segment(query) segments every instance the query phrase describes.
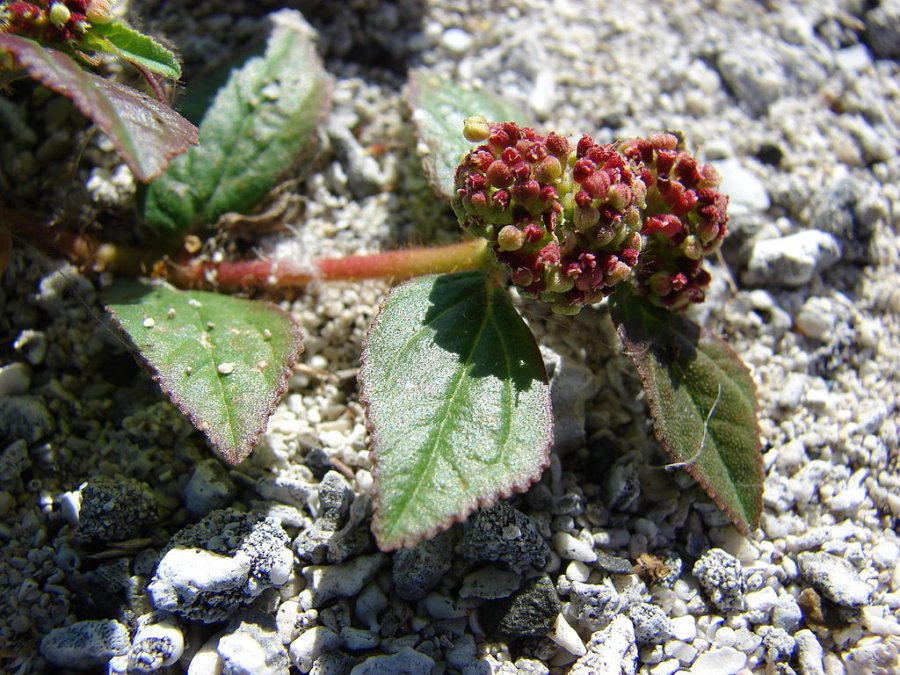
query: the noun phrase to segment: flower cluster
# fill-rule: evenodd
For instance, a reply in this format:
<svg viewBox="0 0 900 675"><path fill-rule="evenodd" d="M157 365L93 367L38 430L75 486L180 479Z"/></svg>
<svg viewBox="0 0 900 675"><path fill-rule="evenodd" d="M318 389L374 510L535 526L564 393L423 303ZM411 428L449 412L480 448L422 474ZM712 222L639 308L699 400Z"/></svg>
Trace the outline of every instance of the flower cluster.
<svg viewBox="0 0 900 675"><path fill-rule="evenodd" d="M464 130L467 140L480 144L464 157L455 175L456 195L452 203L465 230L487 239L497 260L509 269L514 284L526 293L547 303L558 313L571 314L611 293L618 283L634 278L641 292L668 307L679 308L701 300L710 277L702 268L702 257L716 248L725 233L727 199L714 190L718 178L711 167L700 165L689 154L678 148L678 139L670 133L620 144L599 144L585 135L574 146L564 137L551 132L545 136L512 123L489 123L482 117L466 119Z"/></svg>
<svg viewBox="0 0 900 675"><path fill-rule="evenodd" d="M719 175L711 165L703 165L680 147L679 139L672 134L659 134L650 138L626 141L620 145L620 150L631 162L645 167L649 174L644 176L647 190L641 233L644 237L644 249L635 275L638 288L643 294L672 309L680 309L692 302L702 302L711 279L709 274L702 266L704 256L716 252L727 232L727 197L718 192Z"/></svg>
<svg viewBox="0 0 900 675"><path fill-rule="evenodd" d="M39 0L35 2L0 2L0 33L10 33L36 39L44 43L68 43L77 42L90 26L91 22L98 23L109 21L111 17L109 0Z"/></svg>

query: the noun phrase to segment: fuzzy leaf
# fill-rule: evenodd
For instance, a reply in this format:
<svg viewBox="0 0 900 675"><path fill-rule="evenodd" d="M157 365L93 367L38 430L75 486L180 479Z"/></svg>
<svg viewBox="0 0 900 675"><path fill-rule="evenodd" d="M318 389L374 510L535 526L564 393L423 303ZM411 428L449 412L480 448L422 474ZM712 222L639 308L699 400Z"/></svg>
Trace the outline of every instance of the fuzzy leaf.
<svg viewBox="0 0 900 675"><path fill-rule="evenodd" d="M422 70L415 70L410 73L406 96L420 145L422 164L433 189L443 199L449 201L453 195L455 171L463 155L476 146L463 138L463 122L468 117L479 114L491 121L514 121L527 126L532 124L520 108L513 107L505 100L489 91L466 89L454 83Z"/></svg>
<svg viewBox="0 0 900 675"><path fill-rule="evenodd" d="M36 80L46 87L71 99L81 112L108 136L137 179L146 182L160 175L172 157L186 151L189 146L197 144L197 129L169 107L138 91L82 70L72 58L62 52L44 47L30 39L3 33L0 37L0 52L6 52Z"/></svg>
<svg viewBox="0 0 900 675"><path fill-rule="evenodd" d="M270 304L201 291L181 291L162 284L149 284L131 280L120 280L107 289L107 307L116 323L137 349L140 359L168 397L207 437L218 453L231 464L237 464L247 457L266 428L268 419L287 387L287 381L302 347L302 336L297 326L287 314Z"/></svg>
<svg viewBox="0 0 900 675"><path fill-rule="evenodd" d="M180 79L181 69L177 59L173 53L148 36L116 21L106 23L94 23L80 42L81 46L93 50L112 54L126 61L137 64L150 71L171 79Z"/></svg>
<svg viewBox="0 0 900 675"><path fill-rule="evenodd" d="M513 307L506 291L493 285L482 272L420 277L395 287L386 298L365 339L360 375L360 398L367 404L377 492L373 528L382 550L409 547L462 519L475 509L527 487L538 479L548 460L552 436L552 415L546 373L533 336Z"/></svg>
<svg viewBox="0 0 900 675"><path fill-rule="evenodd" d="M757 526L761 515L763 474L755 385L746 367L728 344L679 314L655 306L629 288L622 287L610 297L611 314L629 357L638 372L646 391L657 435L664 449L678 468L683 468L698 482L721 509L727 513L736 527L745 534Z"/></svg>
<svg viewBox="0 0 900 675"><path fill-rule="evenodd" d="M285 10L272 15L275 27L269 39L265 55L248 60L218 93L200 125L200 145L173 163L165 174L148 188L144 203L144 216L159 231L172 235L182 234L193 228L211 226L226 212L248 213L292 168L309 166L318 148L318 130L330 106L331 80L324 72L313 43L313 31L298 12Z"/></svg>

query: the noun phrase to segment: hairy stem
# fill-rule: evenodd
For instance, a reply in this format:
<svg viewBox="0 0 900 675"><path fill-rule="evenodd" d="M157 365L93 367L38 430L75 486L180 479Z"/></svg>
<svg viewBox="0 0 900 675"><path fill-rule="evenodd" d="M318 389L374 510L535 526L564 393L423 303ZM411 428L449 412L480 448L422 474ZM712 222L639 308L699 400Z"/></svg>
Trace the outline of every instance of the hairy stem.
<svg viewBox="0 0 900 675"><path fill-rule="evenodd" d="M456 244L427 248L413 248L387 252L343 257L305 260L252 260L215 262L191 258L184 250L167 252L125 245L101 242L90 235L50 227L26 215L0 208L0 226L6 226L13 235L45 250L62 254L74 263L94 272L107 271L128 276L150 275L163 276L173 284L183 287L231 290L299 287L314 281L354 281L366 279L382 279L394 282L417 276L488 268L492 262L484 239L473 239Z"/></svg>

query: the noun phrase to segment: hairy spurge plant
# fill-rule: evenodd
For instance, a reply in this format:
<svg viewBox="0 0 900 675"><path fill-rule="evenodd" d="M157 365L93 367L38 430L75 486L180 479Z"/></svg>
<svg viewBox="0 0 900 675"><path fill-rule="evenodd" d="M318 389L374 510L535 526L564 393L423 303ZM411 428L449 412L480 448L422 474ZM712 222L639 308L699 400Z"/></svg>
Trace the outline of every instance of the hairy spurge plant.
<svg viewBox="0 0 900 675"><path fill-rule="evenodd" d="M474 111L506 110L504 103L485 94L474 95L420 72L411 74L410 103L424 148L423 169L436 194L449 200L468 238L453 245L312 261L210 258L185 245L234 212L248 213L288 172L311 165L318 129L330 109L330 82L311 47L311 30L295 12L277 13L265 54L248 61L219 88L200 123L200 143L147 189L142 207L145 221L167 243L158 249L103 245L82 235L56 236L54 245L87 266L133 275L148 269L178 287L216 290L287 287L318 281L379 278L402 282L388 293L366 337L359 376L360 398L366 403L376 489L373 529L382 550L411 546L499 498L529 488L549 462L553 425L548 380L533 334L518 313L509 286L567 316L608 299L609 312L645 388L657 435L675 467L689 472L744 533L756 526L760 515L762 474L754 385L745 367L726 344L687 319L681 309L704 300L710 277L702 261L719 246L727 230L727 199L717 191L718 175L689 154L677 133L601 145L588 136L541 135L526 125L469 116ZM201 290L179 290L164 282L138 283L124 278L107 289L110 311L162 388L231 464L245 459L260 436L301 349L301 336L291 318L268 305ZM27 217L0 212L15 232L28 234Z"/></svg>

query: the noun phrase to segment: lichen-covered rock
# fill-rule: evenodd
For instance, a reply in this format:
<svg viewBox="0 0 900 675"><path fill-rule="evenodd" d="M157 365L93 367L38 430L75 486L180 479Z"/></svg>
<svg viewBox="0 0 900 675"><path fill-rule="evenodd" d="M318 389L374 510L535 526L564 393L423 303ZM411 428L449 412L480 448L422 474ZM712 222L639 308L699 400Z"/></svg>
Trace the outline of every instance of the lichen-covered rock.
<svg viewBox="0 0 900 675"><path fill-rule="evenodd" d="M574 618L589 631L593 632L601 629L610 623L618 613L622 603L619 595L612 583L608 582L601 584L589 584L574 582L572 586L571 609Z"/></svg>
<svg viewBox="0 0 900 675"><path fill-rule="evenodd" d="M637 668L638 652L632 622L626 617L620 614L605 629L593 633L587 647L587 653L578 659L570 671L570 675L635 675Z"/></svg>
<svg viewBox="0 0 900 675"><path fill-rule="evenodd" d="M227 509L215 511L198 523L181 531L173 537L162 552L155 574L147 589L155 608L169 611L189 619L207 622L221 621L242 607L246 607L266 589L283 585L288 580L293 564L293 556L288 546L288 537L277 520Z"/></svg>
<svg viewBox="0 0 900 675"><path fill-rule="evenodd" d="M450 533L444 532L432 539L424 541L413 548L399 550L393 555L392 566L392 576L397 594L405 600L414 601L419 600L436 585L451 567L453 551L453 540Z"/></svg>
<svg viewBox="0 0 900 675"><path fill-rule="evenodd" d="M104 666L113 656L120 656L128 653L130 643L128 629L118 622L111 620L90 620L79 622L50 631L41 641L40 652L49 661L58 666L85 670Z"/></svg>
<svg viewBox="0 0 900 675"><path fill-rule="evenodd" d="M636 642L640 645L652 645L661 644L672 638L674 633L674 627L671 620L661 608L650 603L640 602L629 608L628 615L632 622Z"/></svg>
<svg viewBox="0 0 900 675"><path fill-rule="evenodd" d="M858 574L851 564L844 559L828 553L820 552L816 553L804 552L798 556L800 571L804 579L825 597L839 605L847 607L858 607L867 603L872 595L872 588L860 579Z"/></svg>
<svg viewBox="0 0 900 675"><path fill-rule="evenodd" d="M529 518L505 502L501 501L491 507L480 511L466 522L462 544L462 555L470 561L499 562L508 566L511 570L520 573L530 566L541 569L549 562L550 549Z"/></svg>
<svg viewBox="0 0 900 675"><path fill-rule="evenodd" d="M101 543L126 540L137 537L146 532L155 525L157 516L157 506L152 490L147 484L131 478L98 476L90 480L81 491L81 502L77 534L80 539L92 543Z"/></svg>
<svg viewBox="0 0 900 675"><path fill-rule="evenodd" d="M724 612L737 611L743 607L743 597L744 585L742 573L742 566L739 560L722 549L715 548L708 551L698 559L693 568L693 573L697 578L709 598L717 608Z"/></svg>

